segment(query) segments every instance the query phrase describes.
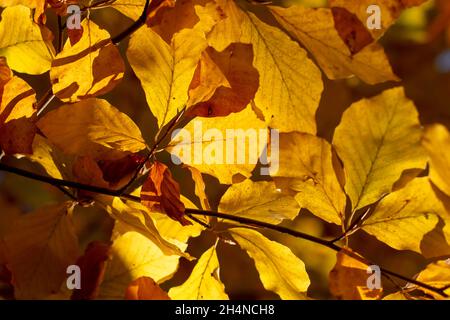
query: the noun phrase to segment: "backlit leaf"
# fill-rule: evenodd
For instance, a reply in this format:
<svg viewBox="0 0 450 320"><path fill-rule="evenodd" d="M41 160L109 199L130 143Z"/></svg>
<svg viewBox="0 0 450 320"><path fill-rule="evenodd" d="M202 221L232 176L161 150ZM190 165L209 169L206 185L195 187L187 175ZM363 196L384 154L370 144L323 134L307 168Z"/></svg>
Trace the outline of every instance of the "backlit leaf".
<svg viewBox="0 0 450 320"><path fill-rule="evenodd" d="M228 296L225 292L224 286L220 280L219 273L219 263L216 251L216 246L213 246L202 254L188 279L180 286L171 288L169 291L170 298L176 300L227 300Z"/></svg>
<svg viewBox="0 0 450 320"><path fill-rule="evenodd" d="M286 300L305 299L307 290L310 284L309 276L306 272L304 263L292 253L290 249L277 242L268 239L258 232L250 229L242 228L234 228L229 230L231 234L242 249L246 251L255 262L255 266L259 273L261 281L266 289L277 293L281 298Z"/></svg>
<svg viewBox="0 0 450 320"><path fill-rule="evenodd" d="M390 192L395 181L399 179L404 170L425 167L426 158L425 153L420 144L421 130L417 112L412 101L406 98L402 88L394 88L386 91L375 97L357 102L344 112L341 122L336 129L333 139L337 152L343 163L346 176L345 190L349 196L354 210L364 207L377 201L384 195Z"/></svg>

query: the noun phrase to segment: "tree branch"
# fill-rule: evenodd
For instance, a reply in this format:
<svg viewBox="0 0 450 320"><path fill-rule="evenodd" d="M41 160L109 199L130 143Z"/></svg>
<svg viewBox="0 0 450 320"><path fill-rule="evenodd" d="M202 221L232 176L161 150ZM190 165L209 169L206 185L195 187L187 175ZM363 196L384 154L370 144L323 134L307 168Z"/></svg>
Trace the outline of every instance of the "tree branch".
<svg viewBox="0 0 450 320"><path fill-rule="evenodd" d="M228 220L240 223L249 226L264 228L276 231L281 233L286 234L318 244L326 247L337 252L345 250L345 248L335 244L334 242L323 239L301 232L278 225L274 225L266 222L229 214L206 210L186 208L185 213L190 216L200 215L214 217ZM42 182L50 184L56 187L69 187L83 190L95 193L113 196L117 196L131 201L140 202L140 197L128 194L121 194L119 190L112 190L79 183L75 182L52 178L0 163L0 171L4 171ZM394 277L428 290L446 298L449 296L443 291L447 288L436 288L427 284L405 276L384 268L380 267L381 274ZM359 256L348 251L345 253L364 263L375 264L364 260ZM194 218L194 221L199 220Z"/></svg>
<svg viewBox="0 0 450 320"><path fill-rule="evenodd" d="M116 45L118 45L120 42L133 33L145 24L147 16L147 11L149 6L150 0L146 0L143 11L141 15L138 20L136 20L133 24L123 31L117 35L112 38L111 39L112 43Z"/></svg>

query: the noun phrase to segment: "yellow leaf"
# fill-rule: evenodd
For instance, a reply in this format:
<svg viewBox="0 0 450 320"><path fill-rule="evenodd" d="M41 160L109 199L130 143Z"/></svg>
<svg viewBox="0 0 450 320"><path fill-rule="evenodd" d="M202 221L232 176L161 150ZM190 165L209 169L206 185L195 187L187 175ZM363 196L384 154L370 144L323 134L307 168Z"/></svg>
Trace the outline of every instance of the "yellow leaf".
<svg viewBox="0 0 450 320"><path fill-rule="evenodd" d="M216 251L216 246L213 246L202 254L188 279L180 286L171 288L169 291L170 298L176 300L227 300L228 298L223 284L220 280L219 273L219 263Z"/></svg>
<svg viewBox="0 0 450 320"><path fill-rule="evenodd" d="M392 186L400 177L403 171L408 169L425 168L426 156L420 144L421 130L417 112L412 101L406 98L402 88L395 88L386 91L375 97L357 102L344 112L342 119L334 134L333 143L344 166L346 177L345 191L349 196L352 203L353 210L357 210L375 202L392 190Z"/></svg>
<svg viewBox="0 0 450 320"><path fill-rule="evenodd" d="M156 33L151 29L145 26L134 33L130 41L129 47L127 51L127 56L132 67L137 76L140 80L145 92L148 105L158 121L158 126L161 127L171 120L188 103L188 89L198 62L202 52L206 47L206 41L202 33L190 29L186 29L175 35L170 46Z"/></svg>
<svg viewBox="0 0 450 320"><path fill-rule="evenodd" d="M41 16L44 12L47 4L46 0L0 0L0 7L9 7L18 5L22 5L27 7L31 9L35 9L34 16L34 21L38 23Z"/></svg>
<svg viewBox="0 0 450 320"><path fill-rule="evenodd" d="M195 185L195 189L194 190L195 194L199 199L201 203L201 208L205 210L211 210L211 209L208 198L205 191L206 186L201 173L199 170L191 166L187 165L183 166L188 169L190 172ZM192 208L194 207L189 207Z"/></svg>
<svg viewBox="0 0 450 320"><path fill-rule="evenodd" d="M0 22L0 56L5 56L10 67L14 70L18 72L36 75L41 74L49 70L54 56L54 49L52 45L52 36L49 30L34 23L31 17L31 10L24 6L19 5L11 7L5 8L2 13L2 18Z"/></svg>
<svg viewBox="0 0 450 320"><path fill-rule="evenodd" d="M138 20L142 13L146 2L146 0L117 0L113 2L112 1L111 7L117 10L129 18L135 21ZM154 1L150 1L150 3L152 2Z"/></svg>
<svg viewBox="0 0 450 320"><path fill-rule="evenodd" d="M323 139L309 134L293 132L280 135L280 142L279 169L273 176L275 181L280 188L285 186L296 193L295 198L302 208L306 208L314 214L328 222L337 224L341 224L345 213L346 197L338 180L335 168L337 164L333 162L333 153L331 145ZM343 168L337 168L339 171Z"/></svg>
<svg viewBox="0 0 450 320"><path fill-rule="evenodd" d="M32 155L27 155L28 159L41 165L50 176L57 179L68 179L72 177L71 171L72 165L71 161L60 152L55 147L51 145L49 141L40 135L36 135L34 139L32 147L33 151Z"/></svg>
<svg viewBox="0 0 450 320"><path fill-rule="evenodd" d="M102 282L99 289L98 299L124 299L126 289L131 282L143 276L149 277L160 283L170 278L177 270L180 256L176 255L166 255L160 248L160 247L146 237L139 233L131 231L125 233L114 240L111 250L111 260L107 264Z"/></svg>
<svg viewBox="0 0 450 320"><path fill-rule="evenodd" d="M430 171L429 175L432 182L441 190L449 196L450 196L450 134L446 127L440 124L436 124L426 128L422 142L430 157Z"/></svg>
<svg viewBox="0 0 450 320"><path fill-rule="evenodd" d="M283 132L292 131L298 131L316 133L315 115L320 99L323 88L320 71L308 57L305 51L278 28L268 25L257 18L254 14L241 10L233 0L218 0L217 2L226 16L224 20L219 21L208 35L208 43L217 50L222 52L230 43L239 42L253 44L254 58L253 64L260 74L260 86L255 97L255 105L262 113L268 126L278 129Z"/></svg>
<svg viewBox="0 0 450 320"><path fill-rule="evenodd" d="M23 80L16 76L14 76L5 82L0 83L0 125L1 125L15 119L19 119L23 117L30 118L35 114L36 110L33 105L36 101L36 96L34 90Z"/></svg>
<svg viewBox="0 0 450 320"><path fill-rule="evenodd" d="M167 240L163 238L156 227L154 222L146 208L142 204L132 202L128 203L123 202L120 198L116 197L98 196L98 198L106 208L107 212L112 216L110 217L122 223L116 225L115 231L113 235L113 238L117 237L129 231L138 232L148 239L160 248L164 254L171 255L180 255L188 257L188 255L183 254L185 247L181 250L178 246L173 244Z"/></svg>
<svg viewBox="0 0 450 320"><path fill-rule="evenodd" d="M388 295L383 298L383 300L411 300L408 298L410 297L406 295L406 293L399 291L400 292L393 293Z"/></svg>
<svg viewBox="0 0 450 320"><path fill-rule="evenodd" d="M83 30L83 34L80 40L73 45L67 40L62 51L56 57L53 61L50 73L50 77L54 94L61 100L65 102L74 102L104 94L113 89L123 77L125 66L117 47L111 43L109 33L105 30L99 28L96 24L86 18L81 24Z"/></svg>
<svg viewBox="0 0 450 320"><path fill-rule="evenodd" d="M445 214L445 209L440 201L433 192L428 178L416 178L409 183L403 188L397 191L391 193L381 200L372 213L362 224L362 229L373 235L379 240L398 250L410 250L421 253L421 244L423 237L435 227L439 220L439 214Z"/></svg>
<svg viewBox="0 0 450 320"><path fill-rule="evenodd" d="M126 115L115 108L105 100L97 99L87 99L74 104L64 105L55 110L48 113L38 121L38 127L50 141L64 152L68 154L82 156L82 155L97 157L107 148L123 151L137 152L146 148L145 142L141 135L140 131L136 124Z"/></svg>
<svg viewBox="0 0 450 320"><path fill-rule="evenodd" d="M374 270L369 269L370 272L367 271L369 266L367 262L359 255L353 252L349 249L343 249L337 253L337 261L329 276L329 281L330 291L335 297L346 300L369 300L380 299L383 292L382 288L376 288L372 289L367 287L368 279Z"/></svg>
<svg viewBox="0 0 450 320"><path fill-rule="evenodd" d="M41 298L53 292L58 291L61 285L66 278L66 268L75 262L79 254L78 242L72 222L72 203L66 203L42 208L32 213L24 215L17 220L5 238L7 252L6 256L15 281L15 297L21 299L32 299Z"/></svg>
<svg viewBox="0 0 450 320"><path fill-rule="evenodd" d="M422 271L419 274L416 279L421 282L436 288L441 289L445 288L444 293L450 296L450 259L442 260L431 263ZM417 289L422 291L438 299L442 299L443 297L431 291L418 286Z"/></svg>
<svg viewBox="0 0 450 320"><path fill-rule="evenodd" d="M249 105L247 108L240 112L231 114L225 117L209 118L196 118L179 131L175 131L168 149L174 158L183 163L194 167L203 173L217 177L221 184L231 184L242 177L249 177L252 171L255 167L258 159L263 149L258 146L263 141L260 134L261 130L267 131L264 122L260 120ZM238 163L238 156L245 156L245 163ZM255 133L259 143L251 139ZM232 154L232 159L226 160ZM264 137L267 143L267 135Z"/></svg>
<svg viewBox="0 0 450 320"><path fill-rule="evenodd" d="M262 283L266 289L277 293L281 298L286 300L305 299L310 282L308 275L306 272L304 263L292 253L290 249L277 242L268 239L258 232L250 229L242 228L234 228L229 230L234 239L236 240L242 249L246 251L255 262L256 269L258 270Z"/></svg>
<svg viewBox="0 0 450 320"><path fill-rule="evenodd" d="M248 180L232 185L221 198L218 210L221 212L275 224L281 223L285 219L293 219L298 215L300 208L294 198L283 194L276 187L274 182L267 182L265 181L255 182Z"/></svg>
<svg viewBox="0 0 450 320"><path fill-rule="evenodd" d="M330 79L340 79L349 77L355 75L364 81L370 84L375 84L381 82L398 79L393 73L382 46L377 43L373 43L366 46L361 50L353 54L336 29L339 25L336 25L332 10L328 8L320 8L316 9L299 6L293 6L288 8L270 7L270 9L279 23L294 37L298 40L311 52L322 69ZM355 33L352 25L351 35Z"/></svg>

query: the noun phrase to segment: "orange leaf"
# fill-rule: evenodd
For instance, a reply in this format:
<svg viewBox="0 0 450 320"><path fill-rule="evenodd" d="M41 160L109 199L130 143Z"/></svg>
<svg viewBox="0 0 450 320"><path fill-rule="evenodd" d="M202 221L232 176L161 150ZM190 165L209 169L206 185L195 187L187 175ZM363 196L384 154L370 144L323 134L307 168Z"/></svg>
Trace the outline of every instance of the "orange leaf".
<svg viewBox="0 0 450 320"><path fill-rule="evenodd" d="M366 263L364 258L347 248L346 248L338 252L336 265L331 271L329 277L329 285L331 293L338 298L346 300L368 300L381 298L383 289L371 289L367 287L367 280L371 275L367 272L368 268L368 263Z"/></svg>
<svg viewBox="0 0 450 320"><path fill-rule="evenodd" d="M252 46L247 44L233 43L220 53L212 48L206 49L208 59L203 56L197 68L191 88L190 93L190 99L195 101L199 98L195 95L202 95L208 86L214 73L211 64L215 64L217 71L221 73L225 77L231 87L222 85L217 88L208 88L215 90L210 98L206 101L201 101L195 105L187 113L193 115L205 117L218 116L226 116L234 112L242 111L251 101L255 96L258 89L259 81L259 73L253 66L253 53Z"/></svg>
<svg viewBox="0 0 450 320"><path fill-rule="evenodd" d="M125 299L128 300L170 300L169 296L165 291L161 289L155 281L149 277L144 277L139 278L132 282L130 284L127 288L125 294Z"/></svg>
<svg viewBox="0 0 450 320"><path fill-rule="evenodd" d="M170 171L167 166L155 160L150 169L150 173L146 181L142 187L141 194L141 202L151 210L159 212L166 213L171 218L179 222L183 225L187 225L192 224L184 218L185 208L184 204L180 199L180 191L179 184L173 179Z"/></svg>
<svg viewBox="0 0 450 320"><path fill-rule="evenodd" d="M110 253L110 245L95 241L90 243L85 251L84 255L79 258L76 263L80 268L82 276L81 279L81 289L73 291L71 298L73 300L88 300L96 298L98 292L98 288L102 281L106 265L106 261L109 259Z"/></svg>

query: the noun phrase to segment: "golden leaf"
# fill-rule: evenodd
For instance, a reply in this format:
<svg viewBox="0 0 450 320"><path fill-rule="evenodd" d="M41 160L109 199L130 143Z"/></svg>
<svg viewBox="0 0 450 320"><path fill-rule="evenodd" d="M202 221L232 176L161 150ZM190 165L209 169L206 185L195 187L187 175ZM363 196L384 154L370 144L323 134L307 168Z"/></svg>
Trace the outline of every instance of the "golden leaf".
<svg viewBox="0 0 450 320"><path fill-rule="evenodd" d="M228 189L222 197L218 209L219 212L227 213L241 217L249 218L274 224L280 223L285 219L293 220L298 215L300 208L294 198L283 194L276 187L274 182L267 182L265 181L255 182L248 179L242 182L234 184Z"/></svg>
<svg viewBox="0 0 450 320"><path fill-rule="evenodd" d="M49 71L55 51L52 45L52 36L49 30L34 23L31 17L31 10L23 5L9 7L4 9L2 13L2 18L0 22L0 56L6 57L9 65L12 69L18 72L36 75Z"/></svg>
<svg viewBox="0 0 450 320"><path fill-rule="evenodd" d="M92 21L86 19L80 24L83 29L83 34L78 42L72 45L68 39L62 50L53 60L50 72L50 77L54 94L61 100L65 102L74 102L104 94L113 89L123 77L125 66L117 47L109 41L110 35L106 30L101 29Z"/></svg>
<svg viewBox="0 0 450 320"><path fill-rule="evenodd" d="M308 275L306 272L304 263L292 253L290 249L277 242L268 239L258 232L250 229L242 228L234 228L229 230L232 236L237 242L243 250L245 250L254 261L262 282L265 288L278 294L281 298L286 300L305 299L310 282Z"/></svg>
<svg viewBox="0 0 450 320"><path fill-rule="evenodd" d="M213 246L202 254L188 279L180 286L171 288L169 291L170 298L176 300L227 300L228 298L227 294L225 293L224 286L220 280L219 273L219 263L216 251L216 246Z"/></svg>
<svg viewBox="0 0 450 320"><path fill-rule="evenodd" d="M353 210L357 210L375 202L391 191L394 184L406 169L425 168L426 156L420 144L421 130L417 112L412 101L406 98L402 88L395 88L386 91L375 97L357 102L344 112L341 122L336 129L333 139L333 143L344 166L346 177L345 191L349 196L352 203Z"/></svg>
<svg viewBox="0 0 450 320"><path fill-rule="evenodd" d="M218 0L217 2L226 17L224 20L219 21L208 35L208 43L218 51L222 51L230 44L236 42L253 44L254 58L253 64L260 74L260 85L255 97L255 105L261 111L268 126L278 129L283 132L298 131L316 133L315 115L320 99L323 88L320 71L308 57L306 52L279 29L271 26L258 19L254 14L241 10L233 0Z"/></svg>
<svg viewBox="0 0 450 320"><path fill-rule="evenodd" d="M398 79L393 73L382 46L377 43L373 43L357 50L352 54L351 46L347 45L350 39L342 39L336 27L336 23L332 9L326 8L313 9L300 6L293 6L288 8L270 7L270 9L279 23L294 37L298 40L311 52L322 69L330 79L340 79L349 77L355 75L367 83L372 84ZM352 23L354 20L348 21L344 18L349 16L344 16L340 15L340 22ZM351 26L351 30L350 35L358 34L355 26Z"/></svg>

